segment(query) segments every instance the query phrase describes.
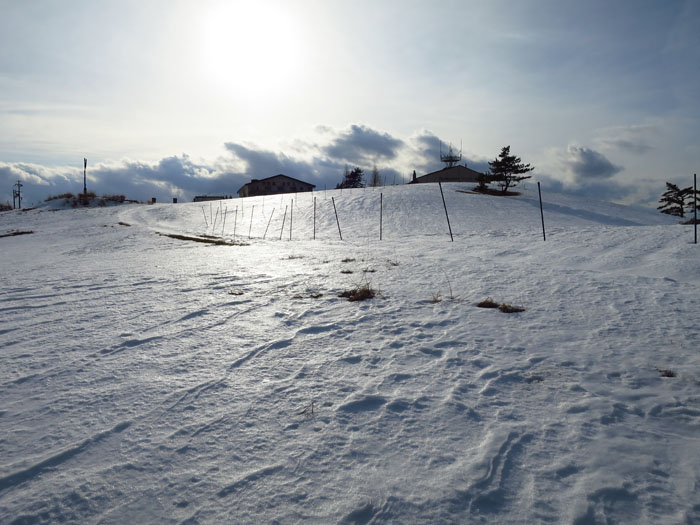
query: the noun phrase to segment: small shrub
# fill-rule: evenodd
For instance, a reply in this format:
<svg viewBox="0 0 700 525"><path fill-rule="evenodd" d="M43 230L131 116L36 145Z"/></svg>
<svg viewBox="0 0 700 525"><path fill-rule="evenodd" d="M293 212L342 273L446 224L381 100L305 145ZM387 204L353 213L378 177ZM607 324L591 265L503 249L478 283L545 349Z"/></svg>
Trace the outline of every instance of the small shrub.
<svg viewBox="0 0 700 525"><path fill-rule="evenodd" d="M12 206L9 204L1 204L0 202L0 212L4 211L8 211L12 210Z"/></svg>
<svg viewBox="0 0 700 525"><path fill-rule="evenodd" d="M504 303L499 306L498 307L501 312L506 313L517 313L525 311L525 308Z"/></svg>
<svg viewBox="0 0 700 525"><path fill-rule="evenodd" d="M434 293L433 293L431 298L429 301L429 302L434 304L442 301L442 297L440 293L438 292Z"/></svg>
<svg viewBox="0 0 700 525"><path fill-rule="evenodd" d="M371 287L368 282L364 284L357 286L351 289L345 291L338 295L342 298L347 298L350 302L367 300L375 297L376 293Z"/></svg>
<svg viewBox="0 0 700 525"><path fill-rule="evenodd" d="M346 263L354 262L357 260L353 258L345 258L341 260L341 262Z"/></svg>
<svg viewBox="0 0 700 525"><path fill-rule="evenodd" d="M46 202L54 200L63 199L71 199L75 197L72 193L68 192L68 193L61 194L56 196L50 196L44 201Z"/></svg>
<svg viewBox="0 0 700 525"><path fill-rule="evenodd" d="M104 199L100 199L97 204L101 207L105 207L107 204L105 200Z"/></svg>
<svg viewBox="0 0 700 525"><path fill-rule="evenodd" d="M341 270L340 273L345 274L353 274L353 272L354 271L350 270L344 269L346 270Z"/></svg>
<svg viewBox="0 0 700 525"><path fill-rule="evenodd" d="M484 300L476 304L478 305L475 306L482 308L498 308L500 307L499 303L497 303L490 298L488 298Z"/></svg>
<svg viewBox="0 0 700 525"><path fill-rule="evenodd" d="M80 193L76 198L77 202L76 206L78 204L85 206L87 206L90 204L90 200L96 197L96 194L93 192L88 192L86 193Z"/></svg>
<svg viewBox="0 0 700 525"><path fill-rule="evenodd" d="M101 198L105 200L105 201L112 202L122 203L126 200L124 195L106 195Z"/></svg>
<svg viewBox="0 0 700 525"><path fill-rule="evenodd" d="M659 373L660 373L661 377L670 378L676 377L676 373L672 370L668 369L658 369Z"/></svg>
<svg viewBox="0 0 700 525"><path fill-rule="evenodd" d="M363 273L375 273L376 271L376 269L370 268L365 268L361 271L363 271Z"/></svg>

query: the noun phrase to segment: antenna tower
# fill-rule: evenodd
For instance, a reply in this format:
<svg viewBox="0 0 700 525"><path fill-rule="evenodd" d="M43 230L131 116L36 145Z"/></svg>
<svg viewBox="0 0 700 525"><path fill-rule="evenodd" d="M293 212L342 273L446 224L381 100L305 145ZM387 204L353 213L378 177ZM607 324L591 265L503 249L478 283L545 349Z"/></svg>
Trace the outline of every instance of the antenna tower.
<svg viewBox="0 0 700 525"><path fill-rule="evenodd" d="M451 143L449 144L447 153L442 153L442 143L440 140L440 161L446 164L445 168L449 168L453 167L458 164L461 160L462 156L462 147L460 141L460 149L458 153L454 153Z"/></svg>
<svg viewBox="0 0 700 525"><path fill-rule="evenodd" d="M21 190L22 186L23 186L19 180L18 180L16 184L13 186L13 210L15 207L15 199L17 202L17 208L21 208Z"/></svg>

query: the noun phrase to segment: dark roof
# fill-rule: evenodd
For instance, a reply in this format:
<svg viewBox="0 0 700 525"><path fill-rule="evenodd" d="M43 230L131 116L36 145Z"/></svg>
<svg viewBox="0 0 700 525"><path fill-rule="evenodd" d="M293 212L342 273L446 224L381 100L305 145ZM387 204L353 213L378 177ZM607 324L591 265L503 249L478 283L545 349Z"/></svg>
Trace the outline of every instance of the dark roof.
<svg viewBox="0 0 700 525"><path fill-rule="evenodd" d="M423 179L445 176L447 178L464 178L467 182L476 181L477 177L483 174L465 166L457 165L458 166L448 167L442 169L416 178L415 182L419 182Z"/></svg>
<svg viewBox="0 0 700 525"><path fill-rule="evenodd" d="M262 179L252 179L251 182L245 184L236 192L239 192L246 186L254 182L261 182L279 177L284 177L291 180L304 184L306 184L314 188L317 187L310 183L282 174L278 174L273 176Z"/></svg>

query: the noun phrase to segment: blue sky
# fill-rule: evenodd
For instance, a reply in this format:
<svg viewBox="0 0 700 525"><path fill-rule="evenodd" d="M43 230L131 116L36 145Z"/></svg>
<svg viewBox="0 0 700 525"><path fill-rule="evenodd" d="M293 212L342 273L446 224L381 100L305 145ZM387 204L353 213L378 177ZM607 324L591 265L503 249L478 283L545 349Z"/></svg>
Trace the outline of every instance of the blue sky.
<svg viewBox="0 0 700 525"><path fill-rule="evenodd" d="M128 198L189 199L198 193L233 193L249 179L284 173L330 188L340 180L345 165L379 169L390 182L439 168L439 141L460 145L468 166L483 170L504 145L536 167L534 176L548 187L620 202L655 203L668 180L688 185L700 165L698 84L700 80L700 2L672 1L352 1L128 1L0 0L0 202L11 201L11 184L22 179L28 202L82 188L82 158L88 157L88 187L99 193L125 193Z"/></svg>

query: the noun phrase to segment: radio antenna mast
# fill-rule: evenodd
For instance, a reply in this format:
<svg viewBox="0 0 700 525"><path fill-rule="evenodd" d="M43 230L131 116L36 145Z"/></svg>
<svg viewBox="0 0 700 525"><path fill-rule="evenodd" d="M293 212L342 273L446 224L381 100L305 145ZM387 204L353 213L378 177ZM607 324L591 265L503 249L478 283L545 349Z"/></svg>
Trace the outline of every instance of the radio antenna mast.
<svg viewBox="0 0 700 525"><path fill-rule="evenodd" d="M446 164L445 168L449 168L453 167L458 164L461 160L462 156L462 147L460 141L460 149L458 153L454 152L450 142L447 153L442 153L442 143L440 140L440 161Z"/></svg>

